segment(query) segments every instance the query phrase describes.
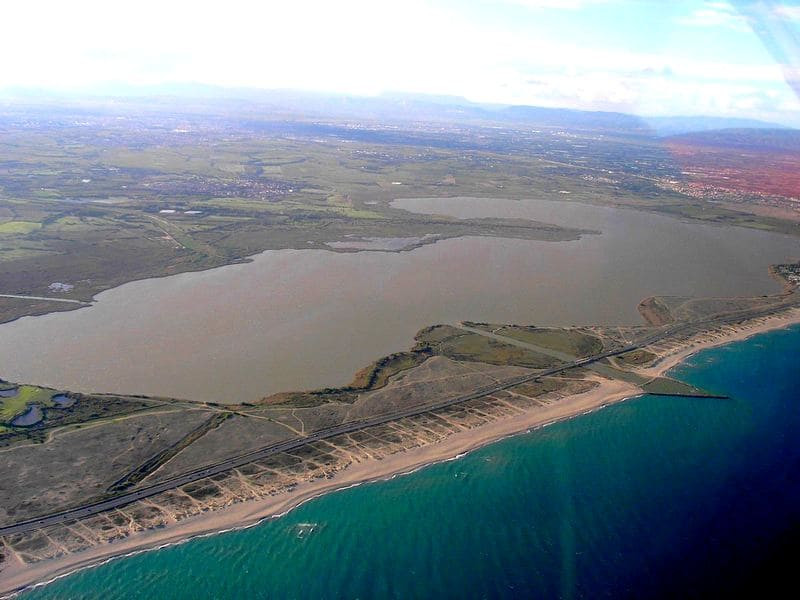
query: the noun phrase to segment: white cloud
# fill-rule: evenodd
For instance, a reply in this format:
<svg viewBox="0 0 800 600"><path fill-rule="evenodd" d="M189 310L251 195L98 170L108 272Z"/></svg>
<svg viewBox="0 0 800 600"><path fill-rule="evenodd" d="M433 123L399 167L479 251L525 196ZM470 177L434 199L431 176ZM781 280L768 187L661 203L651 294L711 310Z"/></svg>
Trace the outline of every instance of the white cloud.
<svg viewBox="0 0 800 600"><path fill-rule="evenodd" d="M791 21L800 21L800 6L795 6L779 5L772 8L773 14L779 18L784 19Z"/></svg>
<svg viewBox="0 0 800 600"><path fill-rule="evenodd" d="M710 27L714 28L725 27L742 31L749 30L748 24L742 16L738 14L735 8L726 2L706 2L703 6L692 10L690 14L677 18L676 23L683 26L696 27Z"/></svg>
<svg viewBox="0 0 800 600"><path fill-rule="evenodd" d="M509 95L516 93L516 103L522 103L616 111L647 115L690 114L707 114L723 116L746 116L774 121L785 121L800 125L800 118L790 119L786 115L800 115L800 101L784 86L765 88L759 85L721 80L697 80L644 77L632 74L626 75L614 72L591 71L586 73L551 74L509 85Z"/></svg>
<svg viewBox="0 0 800 600"><path fill-rule="evenodd" d="M531 9L549 9L572 10L577 10L593 4L608 4L617 2L619 0L500 0L501 3L516 5Z"/></svg>

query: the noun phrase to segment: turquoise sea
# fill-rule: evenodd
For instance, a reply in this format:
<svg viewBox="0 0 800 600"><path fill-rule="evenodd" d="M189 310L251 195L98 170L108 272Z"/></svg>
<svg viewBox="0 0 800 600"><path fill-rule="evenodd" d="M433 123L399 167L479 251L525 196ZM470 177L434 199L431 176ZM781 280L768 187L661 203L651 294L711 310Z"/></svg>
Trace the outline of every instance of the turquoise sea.
<svg viewBox="0 0 800 600"><path fill-rule="evenodd" d="M700 353L672 373L682 380L732 397L729 401L643 396L573 420L501 441L457 460L435 465L405 476L333 493L305 504L285 516L249 529L216 535L114 561L72 575L24 594L24 600L83 598L401 598L430 597L469 598L520 597L571 598L626 597L706 597L741 592L753 586L763 591L782 574L783 559L796 554L800 528L800 352L800 328L791 328Z"/></svg>

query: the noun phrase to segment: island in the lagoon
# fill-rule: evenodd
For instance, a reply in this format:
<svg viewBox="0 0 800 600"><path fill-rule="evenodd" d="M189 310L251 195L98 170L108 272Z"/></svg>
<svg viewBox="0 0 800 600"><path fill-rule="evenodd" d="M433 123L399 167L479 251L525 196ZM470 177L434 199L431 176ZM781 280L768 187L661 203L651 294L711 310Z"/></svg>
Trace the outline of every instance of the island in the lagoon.
<svg viewBox="0 0 800 600"><path fill-rule="evenodd" d="M562 328L466 322L430 326L418 332L414 348L382 358L356 374L351 384L343 387L271 395L258 402L226 405L163 398L83 394L8 382L0 383L0 442L5 466L22 484L5 490L1 511L0 593L8 593L114 556L176 542L193 536L247 525L285 511L325 492L400 473L455 456L507 436L579 415L642 393L724 400L712 390L698 389L670 378L667 371L694 352L800 322L796 290L800 264L775 265L770 272L785 284L782 293L754 298L714 298L650 297L638 305L645 325L625 327L591 326ZM84 468L80 474L65 466L78 455Z"/></svg>

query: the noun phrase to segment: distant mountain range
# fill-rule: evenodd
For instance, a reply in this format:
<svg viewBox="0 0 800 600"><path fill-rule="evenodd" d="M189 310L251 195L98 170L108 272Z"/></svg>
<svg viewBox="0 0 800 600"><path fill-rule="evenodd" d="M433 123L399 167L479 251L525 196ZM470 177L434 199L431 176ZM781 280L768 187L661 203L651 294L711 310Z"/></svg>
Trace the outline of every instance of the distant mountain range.
<svg viewBox="0 0 800 600"><path fill-rule="evenodd" d="M673 136L686 133L733 129L754 129L777 130L796 131L784 125L753 119L722 117L700 116L666 116L662 117L643 117L644 122L659 136Z"/></svg>
<svg viewBox="0 0 800 600"><path fill-rule="evenodd" d="M673 136L686 133L726 129L758 129L789 130L787 126L751 119L705 116L666 116L644 117L618 112L578 110L574 109L475 103L459 96L433 95L391 92L372 97L341 95L289 90L266 90L247 88L226 88L202 84L169 84L149 86L136 86L115 84L72 92L62 92L17 88L0 89L0 100L44 102L114 99L127 103L132 102L160 105L178 104L182 108L193 112L204 107L226 110L245 109L248 113L268 111L284 114L300 114L310 119L330 117L407 121L433 121L537 126L610 131L640 135ZM185 100L193 100L190 106Z"/></svg>
<svg viewBox="0 0 800 600"><path fill-rule="evenodd" d="M448 108L452 112L466 112L471 109L485 118L493 118L504 121L536 124L543 126L580 126L588 128L597 128L634 131L648 131L659 136L670 136L684 133L734 128L741 129L790 129L783 125L754 119L705 116L664 116L642 117L620 112L598 111L516 105L484 104L474 103L457 96L438 96L421 94L387 93L378 98L396 102L405 101L408 106Z"/></svg>

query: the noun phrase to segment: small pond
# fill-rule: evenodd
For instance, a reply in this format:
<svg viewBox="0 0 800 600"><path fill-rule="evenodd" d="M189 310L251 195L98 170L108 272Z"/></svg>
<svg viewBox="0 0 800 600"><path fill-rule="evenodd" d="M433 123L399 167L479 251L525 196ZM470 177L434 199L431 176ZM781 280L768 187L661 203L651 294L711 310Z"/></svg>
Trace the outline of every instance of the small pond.
<svg viewBox="0 0 800 600"><path fill-rule="evenodd" d="M31 405L25 412L15 417L11 422L12 426L26 427L34 425L40 422L43 418L43 411L39 405Z"/></svg>
<svg viewBox="0 0 800 600"><path fill-rule="evenodd" d="M56 408L67 408L75 404L75 399L70 397L66 394L62 393L52 395L51 400L55 405Z"/></svg>

